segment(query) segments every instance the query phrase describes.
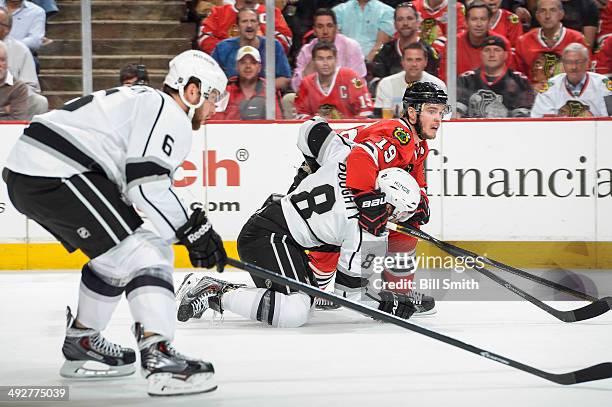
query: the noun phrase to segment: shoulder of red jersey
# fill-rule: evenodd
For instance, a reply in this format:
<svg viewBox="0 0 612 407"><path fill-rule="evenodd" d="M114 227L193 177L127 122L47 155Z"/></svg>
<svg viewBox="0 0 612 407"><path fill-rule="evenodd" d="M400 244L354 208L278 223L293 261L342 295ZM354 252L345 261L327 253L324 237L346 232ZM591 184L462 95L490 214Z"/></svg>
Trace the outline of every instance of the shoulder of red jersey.
<svg viewBox="0 0 612 407"><path fill-rule="evenodd" d="M503 9L501 9L502 11L506 16L505 16L509 23L515 25L520 23L520 18L515 14L507 10Z"/></svg>
<svg viewBox="0 0 612 407"><path fill-rule="evenodd" d="M403 146L409 144L414 136L410 128L400 119L389 119L385 120L381 120L371 125L360 129L355 141L360 143L367 140L368 138L377 136L382 137L392 142Z"/></svg>

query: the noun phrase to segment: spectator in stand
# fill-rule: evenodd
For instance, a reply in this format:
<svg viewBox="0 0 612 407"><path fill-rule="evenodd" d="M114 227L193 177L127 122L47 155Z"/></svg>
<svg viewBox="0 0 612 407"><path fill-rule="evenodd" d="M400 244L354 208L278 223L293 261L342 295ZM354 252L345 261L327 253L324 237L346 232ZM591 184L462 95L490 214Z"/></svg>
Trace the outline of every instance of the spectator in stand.
<svg viewBox="0 0 612 407"><path fill-rule="evenodd" d="M142 64L128 63L120 69L119 77L119 81L122 86L126 86L141 85L149 86L149 78L146 66Z"/></svg>
<svg viewBox="0 0 612 407"><path fill-rule="evenodd" d="M238 11L244 8L248 8L254 10L258 20L261 25L261 31L256 34L264 35L265 31L265 6L256 2L256 0L236 0L235 5L229 4L213 7L210 15L202 21L199 29L198 44L201 50L207 53L211 54L220 41L239 35L239 26L237 18ZM276 38L280 43L286 54L291 46L292 34L279 8L275 8L275 32Z"/></svg>
<svg viewBox="0 0 612 407"><path fill-rule="evenodd" d="M7 48L1 40L0 42L0 121L19 120L24 120L28 119L27 114L27 106L28 88L26 84L13 78L12 74L8 71Z"/></svg>
<svg viewBox="0 0 612 407"><path fill-rule="evenodd" d="M237 75L236 68L236 57L239 48L248 45L258 49L261 55L265 55L265 37L258 35L259 27L259 22L257 13L253 9L247 8L243 8L238 12L237 17L239 33L238 37L230 38L219 42L213 51L212 56L219 64L226 74L228 78ZM280 90L285 89L289 86L291 75L291 71L285 54L279 41L275 39L275 64L276 88ZM263 58L260 76L264 76L265 72L265 58Z"/></svg>
<svg viewBox="0 0 612 407"><path fill-rule="evenodd" d="M513 48L515 48L519 37L523 34L523 28L519 18L517 15L507 10L501 8L502 0L485 0L485 3L488 5L492 12L492 17L490 25L491 31L507 38Z"/></svg>
<svg viewBox="0 0 612 407"><path fill-rule="evenodd" d="M318 41L325 41L333 43L337 50L337 67L346 67L351 69L357 73L360 77L365 78L367 72L360 46L356 41L337 32L337 22L335 14L331 9L320 9L315 12L314 19L314 33L316 37L313 41L303 46L298 55L293 77L292 82L292 88L297 91L302 78L310 74L314 71L314 63L312 59L312 49Z"/></svg>
<svg viewBox="0 0 612 407"><path fill-rule="evenodd" d="M420 15L421 20L420 27L420 35L423 41L431 46L439 37L445 44L447 29L447 19L448 4L447 0L415 0L413 4ZM466 29L465 12L465 6L458 1L456 4L457 12L457 34Z"/></svg>
<svg viewBox="0 0 612 407"><path fill-rule="evenodd" d="M474 70L480 66L481 62L481 47L485 39L495 33L489 28L492 16L492 11L486 4L479 0L475 0L468 5L466 13L467 30L459 34L457 38L457 77L468 71ZM442 55L439 73L440 78L446 81L446 63L447 57L445 49ZM514 58L510 53L508 61L509 67L514 67ZM501 35L497 34L507 45L506 49L511 49L509 41Z"/></svg>
<svg viewBox="0 0 612 407"><path fill-rule="evenodd" d="M564 14L562 21L563 26L583 33L586 43L590 49L593 47L599 26L599 21L600 15L599 10L596 4L593 0L561 0L562 7ZM532 24L533 28L541 26L537 19Z"/></svg>
<svg viewBox="0 0 612 407"><path fill-rule="evenodd" d="M0 0L0 6L7 8L11 14L13 19L13 23L10 35L11 37L21 41L33 52L36 52L42 44L43 38L45 34L45 20L46 22L45 12L42 8L28 1L20 0Z"/></svg>
<svg viewBox="0 0 612 407"><path fill-rule="evenodd" d="M544 91L548 80L562 71L560 58L565 47L573 42L584 43L584 37L580 32L564 27L561 22L564 14L561 0L539 0L537 4L536 17L542 28L535 28L520 37L516 48L517 66L520 71L527 75L535 90Z"/></svg>
<svg viewBox="0 0 612 407"><path fill-rule="evenodd" d="M226 120L259 120L266 119L265 80L259 76L261 69L261 57L258 50L250 46L245 46L240 48L237 54L237 76L229 78L228 84L226 90L229 95L229 101L227 106L224 111L219 112L214 115L213 119ZM276 101L276 119L282 119L282 116L279 103L279 94L277 94Z"/></svg>
<svg viewBox="0 0 612 407"><path fill-rule="evenodd" d="M595 72L604 75L608 76L612 76L612 36L608 36L604 42L601 48L597 54L595 54L596 68Z"/></svg>
<svg viewBox="0 0 612 407"><path fill-rule="evenodd" d="M402 71L386 77L380 80L376 94L374 108L374 112L375 116L384 118L401 117L403 109L403 104L402 102L405 90L409 83L416 81L431 82L435 84L446 92L446 85L438 78L426 72L425 69L428 63L428 54L424 44L417 42L413 42L403 48L403 56L401 60Z"/></svg>
<svg viewBox="0 0 612 407"><path fill-rule="evenodd" d="M302 119L316 115L331 119L364 118L373 115L371 98L364 80L355 72L348 68L336 68L336 61L337 51L333 43L320 41L313 47L312 57L315 62L315 72L305 77L300 85L295 102L298 118Z"/></svg>
<svg viewBox="0 0 612 407"><path fill-rule="evenodd" d="M440 59L438 51L422 41L419 35L419 17L417 12L412 3L405 2L397 6L394 13L394 24L397 34L397 38L385 44L373 60L372 69L372 73L374 77L382 78L404 71L402 60L402 51L409 45L417 42L425 45L427 53L427 66L425 71L436 76L438 72Z"/></svg>
<svg viewBox="0 0 612 407"><path fill-rule="evenodd" d="M481 49L482 65L474 71L468 71L459 78L457 84L457 117L480 118L529 117L530 111L534 98L534 92L526 76L521 73L510 70L506 62L510 54L506 41L498 36L491 36L486 38Z"/></svg>
<svg viewBox="0 0 612 407"><path fill-rule="evenodd" d="M7 49L9 64L8 68L14 78L25 83L28 87L28 111L27 118L30 119L35 115L47 112L48 108L48 99L40 94L41 90L38 78L36 73L34 60L32 54L25 44L9 36L12 24L12 18L7 9L0 7L0 41L3 41Z"/></svg>
<svg viewBox="0 0 612 407"><path fill-rule="evenodd" d="M378 0L348 0L347 2L336 6L333 9L336 14L339 28L342 33L355 40L359 43L363 54L368 62L372 61L375 56L384 44L392 39L395 32L392 22L393 8L392 8Z"/></svg>
<svg viewBox="0 0 612 407"><path fill-rule="evenodd" d="M589 51L582 43L572 43L563 49L562 62L565 73L557 75L550 80L545 91L537 95L531 114L532 117L546 117L550 116L563 117L579 117L612 116L612 80L597 73L587 72L589 61Z"/></svg>

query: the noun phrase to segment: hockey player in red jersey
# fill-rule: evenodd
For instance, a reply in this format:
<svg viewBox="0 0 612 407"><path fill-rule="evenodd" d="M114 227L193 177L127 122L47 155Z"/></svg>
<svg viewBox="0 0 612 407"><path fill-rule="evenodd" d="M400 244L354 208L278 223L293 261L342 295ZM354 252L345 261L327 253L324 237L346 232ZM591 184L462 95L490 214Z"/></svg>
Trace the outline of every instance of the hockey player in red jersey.
<svg viewBox="0 0 612 407"><path fill-rule="evenodd" d="M337 68L336 62L337 58L337 51L334 44L326 41L320 41L312 48L312 55L315 67L315 72L305 77L300 84L295 101L295 107L299 118L305 118L317 115L330 119L363 118L373 114L373 106L370 95L365 82L357 73L346 67Z"/></svg>
<svg viewBox="0 0 612 407"><path fill-rule="evenodd" d="M362 126L342 132L345 137L370 147L369 151L364 149L352 152L347 161L347 166L354 169L346 179L351 188L366 192L374 190L377 171L394 166L404 168L415 178L421 189L421 201L414 215L406 222L413 226L425 225L429 220L429 202L425 192L426 184L424 169L424 163L429 151L427 141L436 137L443 116L448 113L446 93L431 82L414 82L406 89L403 100L404 108L403 118L382 120L373 124ZM315 276L323 284L332 280L339 254L333 252L311 251L309 257ZM417 239L391 231L389 239L389 251L407 253L412 257L415 253ZM407 292L412 296L419 314L433 313L435 304L433 298L421 294L413 290L402 289L397 291ZM388 282L401 283L396 285L407 286L414 276L414 270L386 270L383 276Z"/></svg>
<svg viewBox="0 0 612 407"><path fill-rule="evenodd" d="M198 45L202 51L211 54L218 43L225 39L238 36L238 28L236 19L239 10L246 7L254 9L259 17L260 25L260 29L264 34L266 29L265 18L266 11L264 4L259 4L254 0L237 0L235 5L227 4L213 7L211 13L207 18L203 20L199 28L198 41ZM275 8L275 37L282 45L286 54L288 52L292 42L292 33L285 20L279 8Z"/></svg>

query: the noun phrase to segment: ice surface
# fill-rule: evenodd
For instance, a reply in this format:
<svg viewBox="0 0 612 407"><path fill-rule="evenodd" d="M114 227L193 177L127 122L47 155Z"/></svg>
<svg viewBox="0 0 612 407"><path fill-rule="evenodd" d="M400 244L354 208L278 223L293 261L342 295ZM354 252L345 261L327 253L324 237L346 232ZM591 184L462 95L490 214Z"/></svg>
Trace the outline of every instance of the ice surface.
<svg viewBox="0 0 612 407"><path fill-rule="evenodd" d="M267 407L330 406L420 406L474 406L515 407L548 406L612 406L612 379L573 386L560 386L400 328L376 322L346 309L315 312L307 326L295 329L272 329L226 312L223 321L211 322L211 315L206 314L203 320L179 324L175 342L179 351L211 360L215 366L220 389L213 393L186 397L151 398L146 395L146 383L138 373L130 377L107 381L71 381L60 377L58 372L62 362L61 347L64 331L66 305L76 306L80 273L74 271L26 272L0 272L0 385L69 385L71 402L56 405L85 406L263 406ZM572 324L562 323L529 303L517 302L439 302L437 315L412 319L417 324L549 372L565 372L612 360L612 312L591 320ZM135 343L130 331L131 319L126 301L122 300L106 333L108 339L133 347ZM229 272L220 277L237 281L250 281L243 272ZM558 309L576 308L584 303L556 303ZM185 271L175 273L176 287L182 281Z"/></svg>

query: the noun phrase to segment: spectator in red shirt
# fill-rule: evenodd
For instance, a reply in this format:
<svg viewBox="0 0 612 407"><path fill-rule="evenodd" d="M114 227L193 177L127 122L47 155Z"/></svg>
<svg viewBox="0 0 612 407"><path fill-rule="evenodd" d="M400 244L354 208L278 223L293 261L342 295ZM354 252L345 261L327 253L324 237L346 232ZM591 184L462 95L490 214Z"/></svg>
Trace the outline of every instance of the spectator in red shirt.
<svg viewBox="0 0 612 407"><path fill-rule="evenodd" d="M584 36L580 32L564 27L561 21L564 15L561 0L539 0L535 15L542 28L535 28L520 37L516 49L516 53L518 70L527 75L535 90L540 91L545 90L548 80L562 72L561 56L565 46L575 42L585 44Z"/></svg>
<svg viewBox="0 0 612 407"><path fill-rule="evenodd" d="M256 0L236 0L235 5L227 4L213 7L210 15L202 21L199 29L198 44L201 50L211 55L215 47L220 41L229 38L238 36L239 34L237 19L238 10L242 8L250 8L255 10L259 19L261 32L257 35L264 35L265 31L265 6L262 4L258 4ZM288 52L292 41L292 33L287 24L279 8L275 8L275 34L276 38L282 45L286 53Z"/></svg>
<svg viewBox="0 0 612 407"><path fill-rule="evenodd" d="M486 4L479 0L475 0L467 7L466 14L467 30L461 33L457 37L457 77L468 71L474 70L480 66L481 60L481 47L486 37L493 35L501 38L507 45L506 49L511 49L510 44L506 37L496 34L489 28L492 16L492 11ZM446 82L446 70L447 52L445 50L441 59L440 69L438 77ZM511 68L514 67L514 58L511 54L508 59L508 64Z"/></svg>
<svg viewBox="0 0 612 407"><path fill-rule="evenodd" d="M315 72L305 77L300 84L295 102L298 118L304 118L317 115L330 119L357 118L370 117L373 113L373 105L364 80L354 71L345 67L337 68L336 62L337 52L334 44L324 41L319 41L312 49L312 58L315 64Z"/></svg>
<svg viewBox="0 0 612 407"><path fill-rule="evenodd" d="M415 0L413 3L420 16L421 20L420 34L423 41L431 46L435 40L439 38L447 36L448 6L448 0ZM457 0L456 4L457 12L457 33L461 32L466 29L465 12L465 6Z"/></svg>
<svg viewBox="0 0 612 407"><path fill-rule="evenodd" d="M249 46L243 46L238 50L236 68L238 75L230 78L226 90L229 97L228 105L224 111L216 113L213 118L219 120L261 120L266 119L265 80L259 76L261 69L261 57L259 52L256 48ZM279 95L278 93L275 101L276 107L276 119L282 119L279 102Z"/></svg>
<svg viewBox="0 0 612 407"><path fill-rule="evenodd" d="M519 18L517 15L507 10L501 8L502 0L484 0L485 2L491 10L493 15L491 20L490 27L491 31L508 39L512 47L515 48L519 37L523 34L523 28Z"/></svg>

